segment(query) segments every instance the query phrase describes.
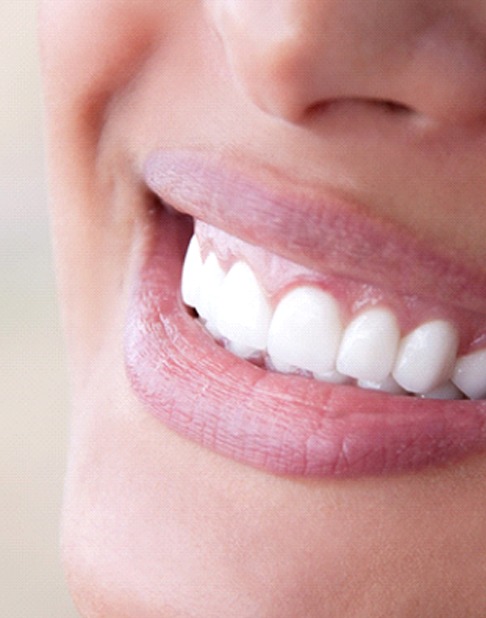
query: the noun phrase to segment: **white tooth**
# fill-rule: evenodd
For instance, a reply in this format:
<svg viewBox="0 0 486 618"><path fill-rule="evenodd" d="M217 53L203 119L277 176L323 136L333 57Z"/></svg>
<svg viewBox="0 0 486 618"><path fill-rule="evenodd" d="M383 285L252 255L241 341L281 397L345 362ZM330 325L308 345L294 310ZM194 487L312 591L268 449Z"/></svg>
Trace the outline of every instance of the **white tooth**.
<svg viewBox="0 0 486 618"><path fill-rule="evenodd" d="M203 323L206 329L213 337L217 339L221 338L221 334L217 328L214 322L209 320L202 320Z"/></svg>
<svg viewBox="0 0 486 618"><path fill-rule="evenodd" d="M267 356L266 364L269 369L282 373L286 373L290 374L292 373L296 373L297 369L296 367L290 364L285 362L278 359L272 358L269 356Z"/></svg>
<svg viewBox="0 0 486 618"><path fill-rule="evenodd" d="M202 268L199 294L197 299L196 308L200 316L207 321L206 326L214 336L218 336L218 331L215 325L215 320L218 304L220 291L225 275L214 253L210 253L207 257Z"/></svg>
<svg viewBox="0 0 486 618"><path fill-rule="evenodd" d="M201 273L203 265L199 243L197 238L194 234L190 241L185 258L182 273L181 290L182 298L185 304L192 307L196 307L200 289Z"/></svg>
<svg viewBox="0 0 486 618"><path fill-rule="evenodd" d="M286 363L303 369L321 374L334 370L335 359L341 336L342 330L338 303L331 295L314 286L300 286L291 291L280 301L275 310L270 326L267 349L273 363Z"/></svg>
<svg viewBox="0 0 486 618"><path fill-rule="evenodd" d="M271 308L260 285L252 271L246 263L239 261L234 264L227 274L222 285L218 303L217 320L217 326L222 335L236 343L262 350L266 347L269 325L271 317Z"/></svg>
<svg viewBox="0 0 486 618"><path fill-rule="evenodd" d="M358 379L378 383L382 382L390 374L395 360L399 339L399 329L396 318L390 310L383 308L373 308L362 313L352 320L345 330L342 342L339 351L337 362L337 370L342 373Z"/></svg>
<svg viewBox="0 0 486 618"><path fill-rule="evenodd" d="M229 340L225 347L234 354L244 359L249 359L255 356L261 351L253 347L238 343L233 341Z"/></svg>
<svg viewBox="0 0 486 618"><path fill-rule="evenodd" d="M375 382L367 380L358 380L357 385L362 388L384 392L397 395L406 393L406 391L394 380L392 376L389 376L384 380L380 382Z"/></svg>
<svg viewBox="0 0 486 618"><path fill-rule="evenodd" d="M313 375L317 380L329 383L340 384L347 384L351 383L351 378L340 373L336 371L331 371L319 374L314 371Z"/></svg>
<svg viewBox="0 0 486 618"><path fill-rule="evenodd" d="M459 340L457 330L451 323L445 320L434 320L421 325L411 332L401 341L395 366L393 372L393 376L400 385L408 391L415 393L427 393L447 381L452 376Z"/></svg>
<svg viewBox="0 0 486 618"><path fill-rule="evenodd" d="M422 398L427 399L435 399L448 400L461 399L464 397L463 393L451 382L449 381L444 384L431 391L421 395Z"/></svg>
<svg viewBox="0 0 486 618"><path fill-rule="evenodd" d="M486 349L483 348L459 358L456 363L452 379L453 383L466 395L472 399L480 399L486 397Z"/></svg>

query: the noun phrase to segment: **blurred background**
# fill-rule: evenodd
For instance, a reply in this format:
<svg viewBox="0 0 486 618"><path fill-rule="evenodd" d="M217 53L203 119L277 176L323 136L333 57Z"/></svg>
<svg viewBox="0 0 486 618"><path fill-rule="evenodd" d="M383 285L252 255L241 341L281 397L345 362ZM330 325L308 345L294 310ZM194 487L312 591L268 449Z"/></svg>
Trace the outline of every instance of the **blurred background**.
<svg viewBox="0 0 486 618"><path fill-rule="evenodd" d="M37 54L36 27L37 0L0 0L0 77L0 427L0 616L7 618L69 618L77 616L66 590L58 559L58 527L65 459L68 417L67 392L62 340L59 328L51 262L46 203L41 126L42 115Z"/></svg>

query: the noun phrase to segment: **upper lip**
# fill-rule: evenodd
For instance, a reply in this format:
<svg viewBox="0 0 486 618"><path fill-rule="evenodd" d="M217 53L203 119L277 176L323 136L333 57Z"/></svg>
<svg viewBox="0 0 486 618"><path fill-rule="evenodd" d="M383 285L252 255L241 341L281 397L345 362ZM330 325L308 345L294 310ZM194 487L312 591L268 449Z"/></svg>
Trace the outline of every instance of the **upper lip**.
<svg viewBox="0 0 486 618"><path fill-rule="evenodd" d="M371 210L348 196L344 198L328 187L319 187L297 184L294 180L267 167L242 165L240 161L200 151L163 151L154 152L146 162L144 176L146 184L164 202L197 219L201 219L243 239L315 270L353 278L404 294L415 295L482 313L486 312L486 272L468 263L461 255L430 248L408 230L388 220L374 216Z"/></svg>

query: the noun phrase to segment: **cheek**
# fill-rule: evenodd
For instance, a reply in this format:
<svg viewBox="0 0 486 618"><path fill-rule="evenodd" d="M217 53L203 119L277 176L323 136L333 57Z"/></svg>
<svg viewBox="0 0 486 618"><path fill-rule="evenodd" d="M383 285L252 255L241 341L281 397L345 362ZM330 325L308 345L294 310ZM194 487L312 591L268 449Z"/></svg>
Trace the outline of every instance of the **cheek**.
<svg viewBox="0 0 486 618"><path fill-rule="evenodd" d="M80 368L99 345L100 334L109 332L111 322L116 318L115 306L119 301L119 280L126 267L127 252L130 243L133 214L125 205L134 203L132 192L122 191L113 177L116 153L105 149L104 144L110 141L110 107L137 78L155 40L164 41L165 11L154 11L158 3L151 0L45 0L41 7L40 22L40 35L47 116L48 154L52 215L59 284L70 348L76 351L75 366Z"/></svg>
<svg viewBox="0 0 486 618"><path fill-rule="evenodd" d="M40 20L40 39L48 101L67 114L74 105L82 115L89 114L89 109L98 109L136 75L156 35L164 37L159 24L164 18L163 11L155 12L153 0L143 0L136 2L125 0L45 0L42 6Z"/></svg>

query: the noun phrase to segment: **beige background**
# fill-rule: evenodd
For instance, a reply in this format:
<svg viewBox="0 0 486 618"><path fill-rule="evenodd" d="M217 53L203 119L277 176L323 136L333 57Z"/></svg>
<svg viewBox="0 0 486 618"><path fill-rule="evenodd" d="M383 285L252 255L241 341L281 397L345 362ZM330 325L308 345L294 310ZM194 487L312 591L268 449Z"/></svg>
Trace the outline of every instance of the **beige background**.
<svg viewBox="0 0 486 618"><path fill-rule="evenodd" d="M0 363L0 616L11 618L70 618L77 615L67 594L58 561L58 524L65 456L67 422L67 393L61 336L59 331L51 264L43 173L40 93L36 44L36 0L0 0Z"/></svg>

